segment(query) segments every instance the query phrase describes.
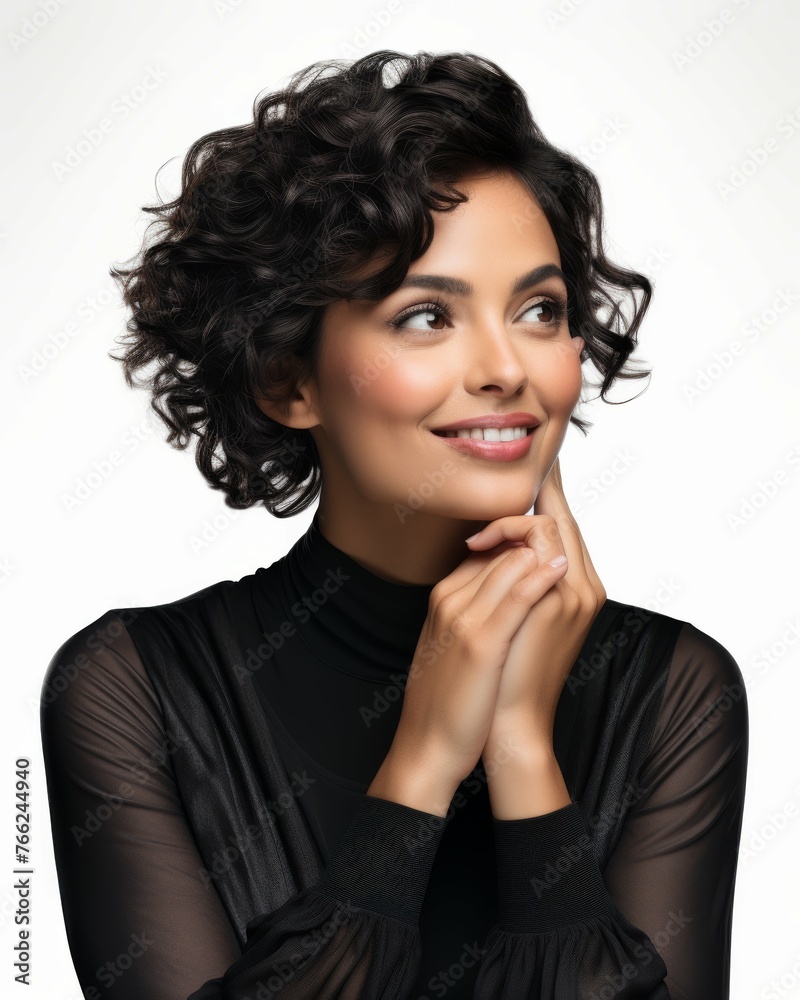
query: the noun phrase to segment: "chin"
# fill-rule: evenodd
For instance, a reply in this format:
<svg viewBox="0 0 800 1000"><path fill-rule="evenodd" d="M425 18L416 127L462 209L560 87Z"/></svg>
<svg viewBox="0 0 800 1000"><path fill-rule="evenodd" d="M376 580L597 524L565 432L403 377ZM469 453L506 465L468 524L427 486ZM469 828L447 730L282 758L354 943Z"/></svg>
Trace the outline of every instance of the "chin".
<svg viewBox="0 0 800 1000"><path fill-rule="evenodd" d="M504 491L502 496L495 497L475 496L471 502L464 490L452 504L442 503L435 512L440 516L467 521L483 521L490 522L503 517L527 514L534 505L536 494L527 483L525 490L510 497L508 491ZM428 508L430 513L434 513L433 509Z"/></svg>

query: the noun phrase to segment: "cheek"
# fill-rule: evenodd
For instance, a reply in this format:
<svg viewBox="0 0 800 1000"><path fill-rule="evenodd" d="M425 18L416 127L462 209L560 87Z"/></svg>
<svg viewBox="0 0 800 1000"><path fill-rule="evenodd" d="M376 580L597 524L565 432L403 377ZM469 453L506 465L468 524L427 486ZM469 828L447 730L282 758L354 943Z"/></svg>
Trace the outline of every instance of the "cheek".
<svg viewBox="0 0 800 1000"><path fill-rule="evenodd" d="M571 411L577 403L582 387L582 371L578 352L569 343L551 345L551 350L538 352L531 360L530 377L539 397L549 409Z"/></svg>
<svg viewBox="0 0 800 1000"><path fill-rule="evenodd" d="M363 435L373 429L380 433L386 424L396 428L398 424L419 422L440 403L441 389L441 377L426 358L401 353L394 357L388 352L377 354L356 351L328 355L326 362L327 382L331 391L327 404L328 409L335 398L340 418L358 428Z"/></svg>

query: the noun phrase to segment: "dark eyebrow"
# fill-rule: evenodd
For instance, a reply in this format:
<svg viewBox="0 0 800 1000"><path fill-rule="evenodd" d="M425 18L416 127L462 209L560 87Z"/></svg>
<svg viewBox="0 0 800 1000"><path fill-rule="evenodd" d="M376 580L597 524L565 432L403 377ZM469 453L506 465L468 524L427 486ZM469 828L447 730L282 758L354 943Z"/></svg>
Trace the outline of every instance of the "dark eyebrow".
<svg viewBox="0 0 800 1000"><path fill-rule="evenodd" d="M415 275L407 276L398 288L415 287L443 291L454 295L468 297L472 295L474 288L471 283L462 279L443 275ZM560 278L567 285L566 277L561 269L553 263L548 263L535 268L518 278L514 284L511 293L515 295L530 288L551 277Z"/></svg>

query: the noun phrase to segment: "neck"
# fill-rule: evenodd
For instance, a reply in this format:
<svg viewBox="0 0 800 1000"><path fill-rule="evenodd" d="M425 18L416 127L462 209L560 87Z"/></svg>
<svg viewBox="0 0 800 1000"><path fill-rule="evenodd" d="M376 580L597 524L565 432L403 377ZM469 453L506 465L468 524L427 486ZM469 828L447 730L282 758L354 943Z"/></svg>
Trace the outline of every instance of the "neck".
<svg viewBox="0 0 800 1000"><path fill-rule="evenodd" d="M409 508L375 507L355 512L329 502L322 495L316 516L319 530L326 539L375 574L391 582L403 584L432 586L451 573L470 553L464 540L484 526L486 521L448 518Z"/></svg>

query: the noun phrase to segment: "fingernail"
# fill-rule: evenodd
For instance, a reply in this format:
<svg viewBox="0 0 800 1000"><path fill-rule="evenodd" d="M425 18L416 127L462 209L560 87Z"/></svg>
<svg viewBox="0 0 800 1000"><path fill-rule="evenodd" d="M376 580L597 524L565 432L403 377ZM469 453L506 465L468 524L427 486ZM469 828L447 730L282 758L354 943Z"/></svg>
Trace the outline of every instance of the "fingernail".
<svg viewBox="0 0 800 1000"><path fill-rule="evenodd" d="M480 533L479 531L471 536L465 539L465 543L477 538Z"/></svg>
<svg viewBox="0 0 800 1000"><path fill-rule="evenodd" d="M560 555L549 561L550 565L557 568L567 562L567 558L563 555Z"/></svg>

